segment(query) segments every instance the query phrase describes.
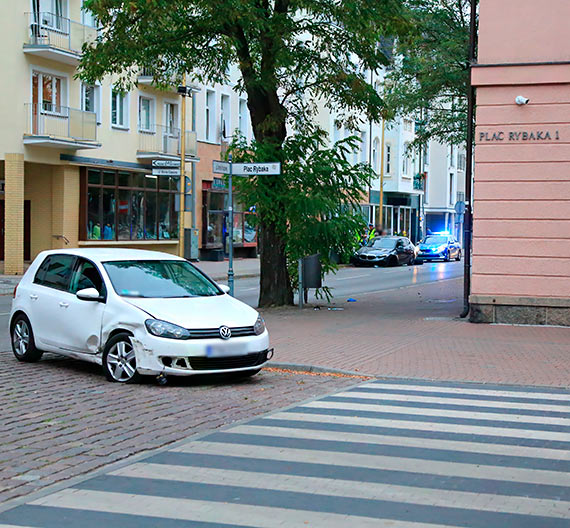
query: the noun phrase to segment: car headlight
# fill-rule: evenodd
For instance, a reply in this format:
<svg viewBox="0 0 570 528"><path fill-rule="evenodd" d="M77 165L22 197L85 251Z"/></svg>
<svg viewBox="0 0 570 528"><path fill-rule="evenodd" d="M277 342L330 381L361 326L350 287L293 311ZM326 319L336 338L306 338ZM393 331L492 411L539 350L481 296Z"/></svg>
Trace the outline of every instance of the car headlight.
<svg viewBox="0 0 570 528"><path fill-rule="evenodd" d="M262 335L266 328L265 323L263 318L259 315L254 325L254 331L255 335Z"/></svg>
<svg viewBox="0 0 570 528"><path fill-rule="evenodd" d="M149 319L145 321L145 325L149 333L155 336L159 337L177 339L186 339L190 338L190 334L189 330L174 324L165 321L154 319Z"/></svg>

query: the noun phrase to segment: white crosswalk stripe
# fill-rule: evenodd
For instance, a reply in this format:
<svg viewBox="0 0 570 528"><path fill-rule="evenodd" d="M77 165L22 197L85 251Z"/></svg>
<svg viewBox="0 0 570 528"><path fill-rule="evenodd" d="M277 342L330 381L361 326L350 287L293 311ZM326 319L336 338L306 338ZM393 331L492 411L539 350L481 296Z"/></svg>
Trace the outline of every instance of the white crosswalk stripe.
<svg viewBox="0 0 570 528"><path fill-rule="evenodd" d="M560 390L489 387L481 385L387 381L365 383L353 389L225 429L89 479L0 514L0 527L57 528L76 526L134 527L267 528L312 528L359 527L423 528L452 527L483 528L553 528L570 526L570 393Z"/></svg>

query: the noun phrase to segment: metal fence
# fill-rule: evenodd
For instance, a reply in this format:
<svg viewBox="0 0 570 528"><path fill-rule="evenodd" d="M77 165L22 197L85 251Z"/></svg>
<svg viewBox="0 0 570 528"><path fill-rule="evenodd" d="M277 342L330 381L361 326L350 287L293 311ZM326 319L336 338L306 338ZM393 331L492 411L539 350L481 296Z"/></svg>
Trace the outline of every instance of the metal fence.
<svg viewBox="0 0 570 528"><path fill-rule="evenodd" d="M26 134L32 136L46 136L63 139L71 139L81 141L91 141L96 142L97 138L97 118L95 113L47 103L40 104L36 103L29 103L25 105L26 107L27 124Z"/></svg>
<svg viewBox="0 0 570 528"><path fill-rule="evenodd" d="M80 54L84 43L94 41L98 34L97 29L71 20L67 18L48 12L34 12L27 13L29 30L28 45L52 47Z"/></svg>
<svg viewBox="0 0 570 528"><path fill-rule="evenodd" d="M139 131L139 152L156 153L175 156L181 156L181 130L178 128L174 128L161 125L154 125L150 131ZM196 133L192 131L186 131L186 156L197 156L197 142Z"/></svg>

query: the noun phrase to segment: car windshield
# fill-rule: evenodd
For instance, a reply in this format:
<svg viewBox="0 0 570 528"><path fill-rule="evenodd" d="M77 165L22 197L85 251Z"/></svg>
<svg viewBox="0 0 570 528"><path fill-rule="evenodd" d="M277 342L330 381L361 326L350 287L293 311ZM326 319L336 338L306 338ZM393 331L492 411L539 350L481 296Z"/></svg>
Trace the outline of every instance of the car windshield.
<svg viewBox="0 0 570 528"><path fill-rule="evenodd" d="M447 237L445 236L429 236L424 240L424 244L429 245L439 245L446 244L447 242Z"/></svg>
<svg viewBox="0 0 570 528"><path fill-rule="evenodd" d="M133 260L129 261L115 261L103 263L105 269L117 294L124 297L165 298L196 297L213 296L222 294L221 290L191 265L185 261L167 260Z"/></svg>
<svg viewBox="0 0 570 528"><path fill-rule="evenodd" d="M388 238L376 238L369 243L369 247L371 247L374 249L394 249L396 244L396 239Z"/></svg>

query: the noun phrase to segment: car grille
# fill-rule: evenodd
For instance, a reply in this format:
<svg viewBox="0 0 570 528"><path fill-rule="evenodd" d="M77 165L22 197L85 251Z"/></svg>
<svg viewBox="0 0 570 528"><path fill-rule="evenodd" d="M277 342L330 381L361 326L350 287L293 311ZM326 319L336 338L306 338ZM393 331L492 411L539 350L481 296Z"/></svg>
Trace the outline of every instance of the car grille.
<svg viewBox="0 0 570 528"><path fill-rule="evenodd" d="M239 356L214 358L202 357L196 357L188 358L190 365L193 370L225 370L250 367L261 365L267 360L268 351L261 352Z"/></svg>
<svg viewBox="0 0 570 528"><path fill-rule="evenodd" d="M190 335L190 339L203 339L220 338L220 333L219 328L215 328L211 329L189 329ZM248 326L246 327L236 327L230 328L231 332L231 338L237 337L252 336L256 335L253 326Z"/></svg>

